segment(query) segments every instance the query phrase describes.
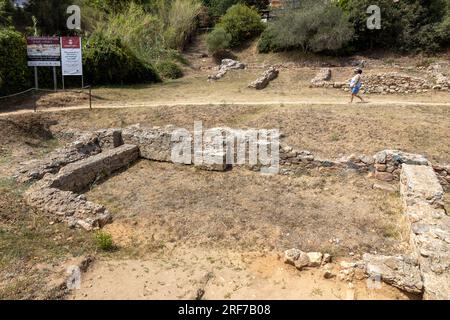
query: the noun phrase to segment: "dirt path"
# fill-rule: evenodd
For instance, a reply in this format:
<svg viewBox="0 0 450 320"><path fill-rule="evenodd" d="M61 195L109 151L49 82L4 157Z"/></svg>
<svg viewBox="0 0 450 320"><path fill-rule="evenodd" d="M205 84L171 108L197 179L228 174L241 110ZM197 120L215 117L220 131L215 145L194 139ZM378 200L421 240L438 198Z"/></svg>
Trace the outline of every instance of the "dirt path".
<svg viewBox="0 0 450 320"><path fill-rule="evenodd" d="M262 102L241 101L225 102L215 102L189 101L172 103L174 102L146 103L129 103L117 105L113 104L95 104L92 108L99 109L112 109L131 108L154 107L173 107L184 106L188 107L205 106L234 106L238 105L255 106L271 106L279 104L295 106L296 105L323 105L349 105L349 102L342 101L320 100L316 99L314 100L308 100L286 101L274 100ZM361 107L392 106L430 106L450 107L450 103L438 102L440 103L433 102L431 103L425 102L405 101L393 100L371 100L367 103L353 103L356 105L360 105ZM84 110L89 109L89 106L81 105L83 106L78 106L60 107L40 109L36 112L43 112L47 113L63 111L80 110ZM34 110L16 110L18 111L4 112L0 112L0 117L5 117L24 114L34 113Z"/></svg>

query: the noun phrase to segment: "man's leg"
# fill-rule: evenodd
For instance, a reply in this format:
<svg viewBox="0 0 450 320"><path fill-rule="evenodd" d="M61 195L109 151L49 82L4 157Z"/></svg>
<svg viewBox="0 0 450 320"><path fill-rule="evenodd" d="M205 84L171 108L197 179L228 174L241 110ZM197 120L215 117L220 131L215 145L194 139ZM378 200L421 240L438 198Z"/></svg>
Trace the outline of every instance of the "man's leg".
<svg viewBox="0 0 450 320"><path fill-rule="evenodd" d="M360 95L356 95L356 97L358 97L362 102L366 102L365 101Z"/></svg>
<svg viewBox="0 0 450 320"><path fill-rule="evenodd" d="M353 103L354 96L353 92L351 95L351 99L350 103Z"/></svg>

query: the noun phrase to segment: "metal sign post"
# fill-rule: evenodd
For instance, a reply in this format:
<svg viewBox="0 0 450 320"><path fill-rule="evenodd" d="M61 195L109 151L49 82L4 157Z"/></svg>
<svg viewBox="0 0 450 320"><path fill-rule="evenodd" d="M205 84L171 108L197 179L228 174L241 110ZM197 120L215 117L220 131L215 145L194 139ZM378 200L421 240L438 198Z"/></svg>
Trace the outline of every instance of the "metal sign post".
<svg viewBox="0 0 450 320"><path fill-rule="evenodd" d="M35 90L38 90L39 89L38 78L38 71L36 65L34 68L35 84Z"/></svg>
<svg viewBox="0 0 450 320"><path fill-rule="evenodd" d="M53 71L54 87L54 91L57 91L57 78L56 71L56 67L53 67Z"/></svg>

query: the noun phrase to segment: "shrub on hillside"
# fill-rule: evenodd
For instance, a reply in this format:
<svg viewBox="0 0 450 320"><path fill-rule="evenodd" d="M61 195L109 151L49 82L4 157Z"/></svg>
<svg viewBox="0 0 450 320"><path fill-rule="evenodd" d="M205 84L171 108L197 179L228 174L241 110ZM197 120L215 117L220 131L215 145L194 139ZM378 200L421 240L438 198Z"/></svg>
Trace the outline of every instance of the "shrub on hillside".
<svg viewBox="0 0 450 320"><path fill-rule="evenodd" d="M269 0L202 0L203 4L208 7L211 15L216 16L220 16L224 15L229 8L234 5L238 3L242 3L250 7L254 7L260 10L262 9L266 9L269 3Z"/></svg>
<svg viewBox="0 0 450 320"><path fill-rule="evenodd" d="M265 27L258 12L254 9L242 4L236 4L227 10L226 14L221 18L220 23L216 26L224 29L231 37L230 46L236 46L242 43L246 40L258 35L263 31Z"/></svg>
<svg viewBox="0 0 450 320"><path fill-rule="evenodd" d="M163 78L170 79L177 79L182 77L183 76L183 72L181 68L175 63L171 61L164 61L157 64L156 67L159 73Z"/></svg>
<svg viewBox="0 0 450 320"><path fill-rule="evenodd" d="M84 43L83 50L83 59L85 76L90 83L95 85L112 84L129 84L159 82L160 77L151 65L139 59L129 48L125 46L119 38L109 38L99 33L95 33Z"/></svg>
<svg viewBox="0 0 450 320"><path fill-rule="evenodd" d="M29 88L30 84L30 70L27 64L27 58L26 41L24 36L18 32L12 29L0 29L0 72L2 79L0 86L0 95L5 95L17 92L21 90Z"/></svg>
<svg viewBox="0 0 450 320"><path fill-rule="evenodd" d="M257 48L259 53L264 53L275 52L280 51L280 48L276 45L275 41L276 39L276 35L274 27L270 24L261 35L260 39L259 39Z"/></svg>
<svg viewBox="0 0 450 320"><path fill-rule="evenodd" d="M446 19L450 17L450 0L431 0L427 1L415 0L409 0L394 2L390 0L378 0L375 4L379 6L382 13L380 30L372 30L368 29L366 24L368 16L366 10L369 5L374 4L372 0L340 0L339 5L348 13L350 21L355 29L356 35L353 45L358 49L368 49L381 48L396 49L402 51L435 51L448 45L449 41L448 24L446 25Z"/></svg>
<svg viewBox="0 0 450 320"><path fill-rule="evenodd" d="M207 43L208 51L213 54L214 54L225 49L229 47L231 39L231 35L225 31L222 27L216 27L212 32L208 34L206 41Z"/></svg>
<svg viewBox="0 0 450 320"><path fill-rule="evenodd" d="M265 30L261 38L259 46L261 52L280 50L301 49L305 52L335 51L340 49L352 39L353 35L353 30L348 22L347 18L341 9L332 3L326 2L304 1L299 9L290 10L282 15Z"/></svg>

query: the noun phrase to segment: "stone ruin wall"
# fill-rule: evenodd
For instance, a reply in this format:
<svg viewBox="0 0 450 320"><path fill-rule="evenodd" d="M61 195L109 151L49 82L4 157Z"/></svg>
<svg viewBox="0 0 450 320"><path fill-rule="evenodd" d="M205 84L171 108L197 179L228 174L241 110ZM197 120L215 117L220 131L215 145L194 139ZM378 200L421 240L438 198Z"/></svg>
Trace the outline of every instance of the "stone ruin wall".
<svg viewBox="0 0 450 320"><path fill-rule="evenodd" d="M359 172L368 172L371 177L388 182L400 181L400 192L405 208L405 213L411 223L411 235L410 240L413 251L410 256L377 256L365 254L360 264L368 276L379 275L386 282L410 293L422 294L425 299L450 299L450 219L443 207L444 187L448 188L450 181L450 166L433 165L421 155L406 153L395 150L384 150L372 156L362 155L353 155L335 160L322 159L305 150L298 151L287 145L281 145L279 150L280 162L280 174L291 175L299 171L312 169L341 170L353 170ZM155 128L134 125L123 129L109 129L79 134L77 139L65 147L54 151L42 160L25 162L16 175L17 181L30 183L37 180L25 194L25 201L37 210L48 214L61 221L68 223L70 227L81 227L87 230L99 228L112 221L112 216L104 206L88 201L82 193L100 180L119 170L125 169L139 158L156 161L171 162L171 153L174 142L175 127ZM293 264L299 268L320 266L331 258L325 254L313 253L303 253L295 248L287 252L287 262ZM227 150L224 149L221 154L223 165L199 165L198 169L218 171L226 171L230 166L226 164ZM352 270L358 267L358 263L346 265L342 272L345 279ZM240 131L227 128L216 128L224 137L231 132L235 133ZM261 171L261 166L245 166L254 171Z"/></svg>
<svg viewBox="0 0 450 320"><path fill-rule="evenodd" d="M430 75L431 80L412 76L397 72L393 72L374 74L363 74L363 84L361 91L368 94L374 93L379 94L396 94L425 93L430 90L443 91L450 91L450 81L444 73L431 70ZM323 68L318 71L316 75L311 81L310 87L315 88L323 87L324 88L334 88L349 92L349 85L350 79L346 82L339 82L331 81L332 76L330 68Z"/></svg>

